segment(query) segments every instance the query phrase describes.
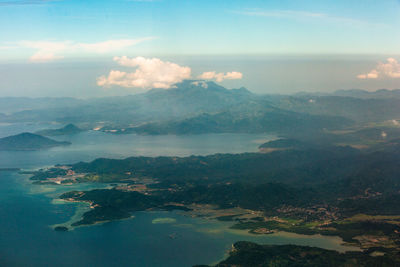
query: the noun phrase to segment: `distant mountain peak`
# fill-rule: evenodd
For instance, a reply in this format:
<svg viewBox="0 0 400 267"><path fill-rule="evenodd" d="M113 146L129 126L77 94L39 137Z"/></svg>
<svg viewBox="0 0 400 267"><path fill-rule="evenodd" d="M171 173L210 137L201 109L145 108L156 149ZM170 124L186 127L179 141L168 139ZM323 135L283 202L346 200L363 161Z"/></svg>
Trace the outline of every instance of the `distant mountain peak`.
<svg viewBox="0 0 400 267"><path fill-rule="evenodd" d="M83 131L82 129L73 124L67 124L67 125L61 128L57 129L47 129L36 132L36 134L42 135L45 136L53 136L66 135L70 135L77 134Z"/></svg>
<svg viewBox="0 0 400 267"><path fill-rule="evenodd" d="M242 95L245 94L249 95L254 94L242 86L238 89L229 89L212 81L202 80L184 80L183 82L177 83L172 87L168 89L163 89L153 88L145 94L152 95L160 93L163 94L169 92L180 92L184 93L186 91L196 90L200 91L219 92L223 93L227 92L234 93L238 93Z"/></svg>
<svg viewBox="0 0 400 267"><path fill-rule="evenodd" d="M71 130L77 130L81 131L81 129L75 125L70 123L71 124L68 124L61 129L63 129L68 130L66 129Z"/></svg>
<svg viewBox="0 0 400 267"><path fill-rule="evenodd" d="M213 81L203 80L185 80L180 83L177 83L173 89L197 89L204 90L204 89L212 91L230 92L235 93L239 93L243 94L244 93L248 94L252 94L249 90L244 87L240 87L239 89L229 89Z"/></svg>
<svg viewBox="0 0 400 267"><path fill-rule="evenodd" d="M248 90L248 89L244 87L240 87L239 89L231 89L231 91L232 91L244 94L252 94L252 92Z"/></svg>
<svg viewBox="0 0 400 267"><path fill-rule="evenodd" d="M202 88L207 89L211 88L214 89L229 90L224 87L212 81L200 80L185 80L181 82L176 84L175 85L176 88L181 88L185 89L190 88Z"/></svg>

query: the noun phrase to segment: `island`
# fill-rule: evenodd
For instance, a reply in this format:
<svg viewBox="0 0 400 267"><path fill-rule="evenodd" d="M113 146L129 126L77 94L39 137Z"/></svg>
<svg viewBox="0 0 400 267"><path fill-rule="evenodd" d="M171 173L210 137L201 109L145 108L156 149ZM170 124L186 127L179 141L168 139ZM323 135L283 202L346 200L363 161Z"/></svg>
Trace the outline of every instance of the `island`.
<svg viewBox="0 0 400 267"><path fill-rule="evenodd" d="M71 144L70 142L62 141L58 141L39 135L31 133L26 132L19 134L2 138L0 138L0 151L30 151L37 150L46 149L59 146L66 146Z"/></svg>

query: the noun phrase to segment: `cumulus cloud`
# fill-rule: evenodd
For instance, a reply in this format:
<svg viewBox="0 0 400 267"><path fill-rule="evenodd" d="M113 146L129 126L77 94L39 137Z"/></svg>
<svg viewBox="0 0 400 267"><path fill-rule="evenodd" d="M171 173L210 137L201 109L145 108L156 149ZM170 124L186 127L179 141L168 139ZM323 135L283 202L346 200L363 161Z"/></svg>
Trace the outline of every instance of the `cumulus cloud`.
<svg viewBox="0 0 400 267"><path fill-rule="evenodd" d="M141 57L129 58L125 56L120 57L115 57L112 59L121 66L135 68L134 72L128 72L116 70L111 70L107 76L102 76L97 79L97 85L104 87L119 86L127 88L140 88L144 89L157 88L167 89L175 84L191 77L191 68L189 67L181 66L175 63L161 60L157 58L147 58Z"/></svg>
<svg viewBox="0 0 400 267"><path fill-rule="evenodd" d="M388 58L386 63L382 63L382 62L378 63L377 67L369 72L367 73L358 75L357 78L362 79L369 79L386 78L384 77L393 78L400 78L400 64L396 59L392 58Z"/></svg>
<svg viewBox="0 0 400 267"><path fill-rule="evenodd" d="M93 43L83 43L68 41L22 41L17 43L17 47L29 48L37 51L28 59L32 62L47 62L56 60L64 58L65 53L79 52L81 51L89 53L106 53L123 49L140 43L145 41L154 39L154 37L147 37L145 38L135 39L131 39L109 40L101 42Z"/></svg>
<svg viewBox="0 0 400 267"><path fill-rule="evenodd" d="M210 80L216 80L217 82L221 82L225 80L229 80L242 79L243 75L241 72L236 72L236 71L224 73L223 72L219 73L216 73L215 71L211 71L209 72L205 72L198 76L199 79Z"/></svg>

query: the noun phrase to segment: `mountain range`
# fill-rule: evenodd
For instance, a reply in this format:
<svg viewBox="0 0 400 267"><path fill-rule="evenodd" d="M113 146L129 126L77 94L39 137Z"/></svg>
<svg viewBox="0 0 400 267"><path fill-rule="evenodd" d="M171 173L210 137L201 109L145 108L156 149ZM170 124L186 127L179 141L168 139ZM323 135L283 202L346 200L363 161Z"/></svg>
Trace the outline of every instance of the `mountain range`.
<svg viewBox="0 0 400 267"><path fill-rule="evenodd" d="M255 94L244 88L234 89L227 89L213 82L207 82L199 80L187 80L170 89L153 89L145 93L120 97L113 97L86 99L60 98L31 99L25 98L0 98L0 103L8 103L0 109L0 122L56 122L64 124L75 124L82 128L94 128L119 133L160 134L186 134L230 132L274 132L278 134L301 132L308 136L308 132L320 132L326 129L342 129L352 126L360 126L370 123L381 123L387 121L396 122L400 115L397 107L400 106L400 90L379 90L375 92L369 92L361 90L340 90L330 94L312 93L302 93L291 95L261 95Z"/></svg>

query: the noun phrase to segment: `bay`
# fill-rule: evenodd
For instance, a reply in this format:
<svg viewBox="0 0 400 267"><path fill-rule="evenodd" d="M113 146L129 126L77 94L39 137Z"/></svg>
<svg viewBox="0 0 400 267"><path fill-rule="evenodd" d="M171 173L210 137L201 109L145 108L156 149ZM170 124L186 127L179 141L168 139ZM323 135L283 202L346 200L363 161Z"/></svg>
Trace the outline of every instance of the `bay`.
<svg viewBox="0 0 400 267"><path fill-rule="evenodd" d="M63 192L74 190L89 190L93 188L103 188L109 186L102 184L82 184L69 186L33 185L26 175L5 171L0 173L0 266L191 266L195 264L208 264L221 260L235 241L247 240L265 244L290 244L309 245L342 251L350 249L341 245L341 241L338 237L306 236L284 233L278 233L271 235L253 235L243 231L236 231L229 229L230 223L189 217L179 212L139 212L134 214L134 218L86 227L79 227L69 232L55 232L52 226L65 223L79 215L86 206L78 203L64 203L53 200ZM277 137L266 134L215 134L184 136L157 136L115 135L92 131L88 131L77 135L56 137L60 140L72 141L72 146L52 148L48 150L22 152L0 151L0 168L16 167L26 169L34 169L61 163L74 163L80 161L91 161L98 157L123 158L130 156L182 156L226 153L257 152L259 144ZM14 124L12 131L18 130Z"/></svg>

